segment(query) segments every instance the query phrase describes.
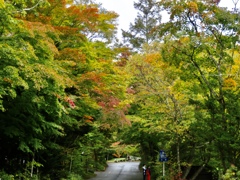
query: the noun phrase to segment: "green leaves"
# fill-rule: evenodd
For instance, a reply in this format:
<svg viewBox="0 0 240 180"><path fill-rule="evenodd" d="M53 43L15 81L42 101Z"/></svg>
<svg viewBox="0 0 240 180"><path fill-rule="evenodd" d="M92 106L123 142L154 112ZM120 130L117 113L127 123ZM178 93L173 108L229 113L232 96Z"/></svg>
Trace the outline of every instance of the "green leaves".
<svg viewBox="0 0 240 180"><path fill-rule="evenodd" d="M158 34L156 30L158 25L160 25L161 20L161 16L160 11L161 13L160 7L156 1L154 0L139 0L138 2L134 2L134 6L137 11L138 9L138 14L133 25L131 22L130 26L129 31L126 31L122 30L122 34L124 39L124 43L130 48L134 51L139 50L142 48L143 44L149 44L153 42L158 38Z"/></svg>
<svg viewBox="0 0 240 180"><path fill-rule="evenodd" d="M236 133L238 132L237 124L235 120L235 116L231 113L233 111L232 107L228 102L234 99L238 96L238 92L234 92L234 87L238 77L230 73L235 65L234 54L228 52L234 52L236 46L234 37L238 30L234 28L234 24L239 23L234 14L232 14L225 9L199 2L193 2L189 1L180 3L173 4L169 3L163 4L168 7L172 16L171 21L178 24L177 28L164 25L161 34L168 34L170 38L166 39L165 46L162 46L163 60L172 64L180 68L180 78L184 84L188 84L188 88L184 91L189 96L185 96L193 106L196 112L194 112L196 120L190 124L189 132L194 137L194 142L199 144L209 139L211 149L210 154L213 159L218 161L222 168L226 169L229 164L228 158L234 158L234 148L227 148L224 144L229 144L230 131L229 128ZM207 133L201 139L202 133ZM187 6L191 9L186 10L185 6ZM231 91L227 90L228 84ZM180 7L178 12L176 7ZM234 138L239 140L239 137ZM234 145L229 147L236 147ZM234 144L237 142L231 142Z"/></svg>

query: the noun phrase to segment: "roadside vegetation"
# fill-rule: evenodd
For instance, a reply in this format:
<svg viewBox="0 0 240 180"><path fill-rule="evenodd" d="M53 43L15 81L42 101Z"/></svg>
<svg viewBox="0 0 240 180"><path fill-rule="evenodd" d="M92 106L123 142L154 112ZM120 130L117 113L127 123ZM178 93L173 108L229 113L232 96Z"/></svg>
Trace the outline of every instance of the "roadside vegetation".
<svg viewBox="0 0 240 180"><path fill-rule="evenodd" d="M160 1L150 0L140 0L133 3L138 13L135 23L130 24L129 31L123 31L123 40L117 39L117 14L104 8L93 0L71 1L57 0L7 1L1 0L0 5L0 142L0 178L6 180L51 180L86 179L94 175L94 171L104 171L108 162L120 162L126 160L139 160L140 168L143 163L152 166L152 179L161 179L163 175L162 168L163 163L159 161L159 150L164 150L167 156L165 180L196 179L205 171L213 179L239 179L240 155L240 133L239 129L240 111L240 48L239 44L240 20L238 9L229 10L218 6L219 1L197 0ZM161 12L168 12L169 21L162 22ZM233 1L236 8L237 2Z"/></svg>

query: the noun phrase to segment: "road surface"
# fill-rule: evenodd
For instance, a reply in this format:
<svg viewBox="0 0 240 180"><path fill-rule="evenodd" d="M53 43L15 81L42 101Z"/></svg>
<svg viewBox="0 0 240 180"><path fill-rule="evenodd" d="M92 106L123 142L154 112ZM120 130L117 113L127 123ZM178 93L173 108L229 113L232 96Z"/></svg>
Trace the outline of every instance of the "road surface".
<svg viewBox="0 0 240 180"><path fill-rule="evenodd" d="M90 180L142 180L142 173L139 169L139 162L119 162L117 163L109 163L107 169L103 172L96 172L97 176L93 178L89 179Z"/></svg>

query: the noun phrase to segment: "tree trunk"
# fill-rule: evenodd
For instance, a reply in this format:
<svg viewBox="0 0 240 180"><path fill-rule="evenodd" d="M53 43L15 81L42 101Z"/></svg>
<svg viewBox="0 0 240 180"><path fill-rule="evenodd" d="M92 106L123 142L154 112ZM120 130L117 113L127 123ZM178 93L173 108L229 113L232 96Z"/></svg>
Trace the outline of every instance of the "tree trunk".
<svg viewBox="0 0 240 180"><path fill-rule="evenodd" d="M34 163L34 154L33 156L31 166L31 170L30 177L33 177L33 173Z"/></svg>
<svg viewBox="0 0 240 180"><path fill-rule="evenodd" d="M209 162L210 158L209 158L204 162L206 163L202 164L202 166L198 168L198 169L190 179L191 180L195 180L197 177L201 172L207 164Z"/></svg>
<svg viewBox="0 0 240 180"><path fill-rule="evenodd" d="M186 179L192 167L193 166L189 165L184 171L182 178L182 179ZM191 153L191 157L189 161L188 159L188 164L191 164L192 164L192 163L194 159L195 149L195 144L192 148Z"/></svg>
<svg viewBox="0 0 240 180"><path fill-rule="evenodd" d="M180 157L180 153L179 140L179 136L177 139L177 160L178 170L178 174L182 173L181 172L181 166Z"/></svg>
<svg viewBox="0 0 240 180"><path fill-rule="evenodd" d="M184 175L183 173L182 179L186 179L192 167L193 166L188 166L184 172Z"/></svg>

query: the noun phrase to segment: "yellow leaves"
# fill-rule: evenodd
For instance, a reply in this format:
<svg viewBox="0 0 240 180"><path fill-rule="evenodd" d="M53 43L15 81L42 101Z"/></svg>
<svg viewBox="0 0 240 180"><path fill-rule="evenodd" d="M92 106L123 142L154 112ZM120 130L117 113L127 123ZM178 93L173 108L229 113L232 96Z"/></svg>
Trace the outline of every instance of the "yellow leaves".
<svg viewBox="0 0 240 180"><path fill-rule="evenodd" d="M191 43L191 39L188 37L183 37L185 36L181 37L178 41L175 42L177 42L176 45L180 47L178 48L185 49L183 48L188 49L189 49L190 43Z"/></svg>
<svg viewBox="0 0 240 180"><path fill-rule="evenodd" d="M190 12L193 13L197 13L198 11L198 7L196 3L191 1L191 2L188 3L188 7Z"/></svg>
<svg viewBox="0 0 240 180"><path fill-rule="evenodd" d="M214 13L211 11L206 11L208 12L203 12L202 15L203 18L208 18L208 19L212 17Z"/></svg>
<svg viewBox="0 0 240 180"><path fill-rule="evenodd" d="M0 8L4 8L5 6L4 0L0 0Z"/></svg>
<svg viewBox="0 0 240 180"><path fill-rule="evenodd" d="M234 51L230 50L227 50L227 53L232 56L232 57L234 61L234 62L230 67L228 70L227 76L223 81L223 88L227 90L233 89L232 90L238 87L240 82L239 74L240 70L240 55L238 51L232 50Z"/></svg>
<svg viewBox="0 0 240 180"><path fill-rule="evenodd" d="M192 1L188 2L187 4L183 3L185 4L181 4L181 2L177 3L171 10L171 12L170 19L172 20L176 17L180 15L181 16L180 14L187 12L191 12L189 13L194 14L198 12L198 6L196 2Z"/></svg>
<svg viewBox="0 0 240 180"><path fill-rule="evenodd" d="M113 23L112 25L112 20L117 18L118 16L119 15L113 12L106 12L108 13L103 13L99 14L98 21L99 19L99 28L104 31L109 31L111 29L116 29L116 27Z"/></svg>
<svg viewBox="0 0 240 180"><path fill-rule="evenodd" d="M187 43L185 44L190 43L190 38L188 37L181 37L179 41L183 44L184 44Z"/></svg>
<svg viewBox="0 0 240 180"><path fill-rule="evenodd" d="M226 78L223 83L223 87L226 89L233 88L235 88L237 85L236 81L231 78L231 77L227 78Z"/></svg>
<svg viewBox="0 0 240 180"><path fill-rule="evenodd" d="M51 51L51 53L56 54L58 53L58 50L55 45L53 41L48 35L49 32L54 32L55 30L52 26L48 25L45 25L41 23L37 22L35 22L23 21L24 25L24 29L25 27L28 31L29 35L30 35L38 40L38 44L40 45L40 43L43 47L47 47L46 49Z"/></svg>
<svg viewBox="0 0 240 180"><path fill-rule="evenodd" d="M153 73L154 69L156 70L161 67L164 63L160 60L162 59L160 54L158 53L151 53L147 54L141 54L143 55L138 54L134 56L131 58L131 62L129 63L129 67L132 69L129 69L130 73L137 74L140 70L143 73Z"/></svg>
<svg viewBox="0 0 240 180"><path fill-rule="evenodd" d="M158 53L153 53L155 54L150 54L146 55L144 61L151 64L156 64L159 62L157 62L161 57L162 56Z"/></svg>

